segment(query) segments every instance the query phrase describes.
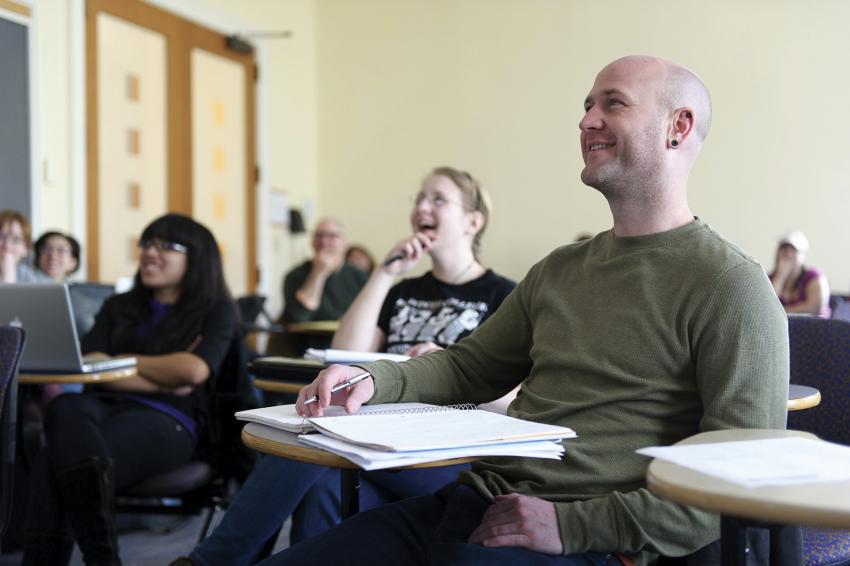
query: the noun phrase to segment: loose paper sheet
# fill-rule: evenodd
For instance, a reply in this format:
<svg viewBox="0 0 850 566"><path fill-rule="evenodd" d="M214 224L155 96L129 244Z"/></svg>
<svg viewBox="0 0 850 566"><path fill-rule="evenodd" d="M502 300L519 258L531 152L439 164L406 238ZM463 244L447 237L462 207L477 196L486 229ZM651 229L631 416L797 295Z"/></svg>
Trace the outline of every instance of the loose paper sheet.
<svg viewBox="0 0 850 566"><path fill-rule="evenodd" d="M641 454L664 460L734 483L750 487L773 485L789 485L816 482L840 481L850 479L850 447L808 438L789 437L783 438L670 446L666 447L647 447L636 451Z"/></svg>

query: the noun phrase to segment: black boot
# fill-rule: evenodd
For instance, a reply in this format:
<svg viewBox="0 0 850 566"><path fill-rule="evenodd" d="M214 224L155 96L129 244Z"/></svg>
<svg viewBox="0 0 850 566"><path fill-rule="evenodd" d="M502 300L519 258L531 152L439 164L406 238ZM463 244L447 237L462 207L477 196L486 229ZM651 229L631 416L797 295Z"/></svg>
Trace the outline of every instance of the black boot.
<svg viewBox="0 0 850 566"><path fill-rule="evenodd" d="M52 535L31 532L27 531L24 535L24 553L21 566L56 566L69 564L72 554L74 541L70 536Z"/></svg>
<svg viewBox="0 0 850 566"><path fill-rule="evenodd" d="M26 498L28 509L22 536L24 551L22 566L66 566L70 561L73 545L73 540L65 515L62 501L53 475L48 462L46 451L42 450L35 458L31 472L28 494Z"/></svg>
<svg viewBox="0 0 850 566"><path fill-rule="evenodd" d="M115 494L113 461L107 458L92 457L85 462L57 473L56 478L67 516L74 536L81 550L85 564L92 566L113 566L121 564L118 552L118 547L115 516Z"/></svg>

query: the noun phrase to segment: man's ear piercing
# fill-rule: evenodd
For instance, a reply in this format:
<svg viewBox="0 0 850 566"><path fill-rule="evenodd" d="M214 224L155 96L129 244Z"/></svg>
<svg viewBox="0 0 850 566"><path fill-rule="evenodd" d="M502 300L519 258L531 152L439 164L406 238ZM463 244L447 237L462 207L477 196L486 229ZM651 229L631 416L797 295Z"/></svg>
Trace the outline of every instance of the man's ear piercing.
<svg viewBox="0 0 850 566"><path fill-rule="evenodd" d="M673 149L676 149L679 144L678 140L675 140L675 139L670 142Z"/></svg>

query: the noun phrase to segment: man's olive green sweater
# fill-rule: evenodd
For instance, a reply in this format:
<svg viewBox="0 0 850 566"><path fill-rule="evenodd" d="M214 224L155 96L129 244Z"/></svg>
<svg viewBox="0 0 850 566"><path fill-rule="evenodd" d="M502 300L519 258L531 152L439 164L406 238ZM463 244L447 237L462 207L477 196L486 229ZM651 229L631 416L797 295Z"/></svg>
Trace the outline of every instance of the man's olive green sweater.
<svg viewBox="0 0 850 566"><path fill-rule="evenodd" d="M565 441L567 451L562 461L506 457L483 460L459 478L489 497L514 491L555 502L565 554L596 551L631 554L636 564L651 563L657 554L676 556L692 552L719 537L718 517L659 499L644 487L648 458L635 454L636 449L652 445L669 445L701 431L738 427L785 428L789 373L787 319L761 266L698 219L682 228L647 236L620 238L607 231L590 240L559 248L533 267L496 313L472 335L444 351L399 364L380 362L366 365L376 378L375 402L423 401L438 404L491 401L523 382L519 394L508 410L510 416L572 427L580 437Z"/></svg>

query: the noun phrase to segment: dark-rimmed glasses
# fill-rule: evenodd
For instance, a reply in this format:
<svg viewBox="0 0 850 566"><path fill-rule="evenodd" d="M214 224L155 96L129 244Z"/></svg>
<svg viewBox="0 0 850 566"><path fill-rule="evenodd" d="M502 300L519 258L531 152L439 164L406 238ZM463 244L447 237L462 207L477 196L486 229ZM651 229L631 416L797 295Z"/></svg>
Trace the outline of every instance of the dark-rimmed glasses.
<svg viewBox="0 0 850 566"><path fill-rule="evenodd" d="M180 243L156 238L152 238L148 239L140 239L138 243L139 250L146 251L152 247L161 252L170 251L183 254L188 253L188 247Z"/></svg>

